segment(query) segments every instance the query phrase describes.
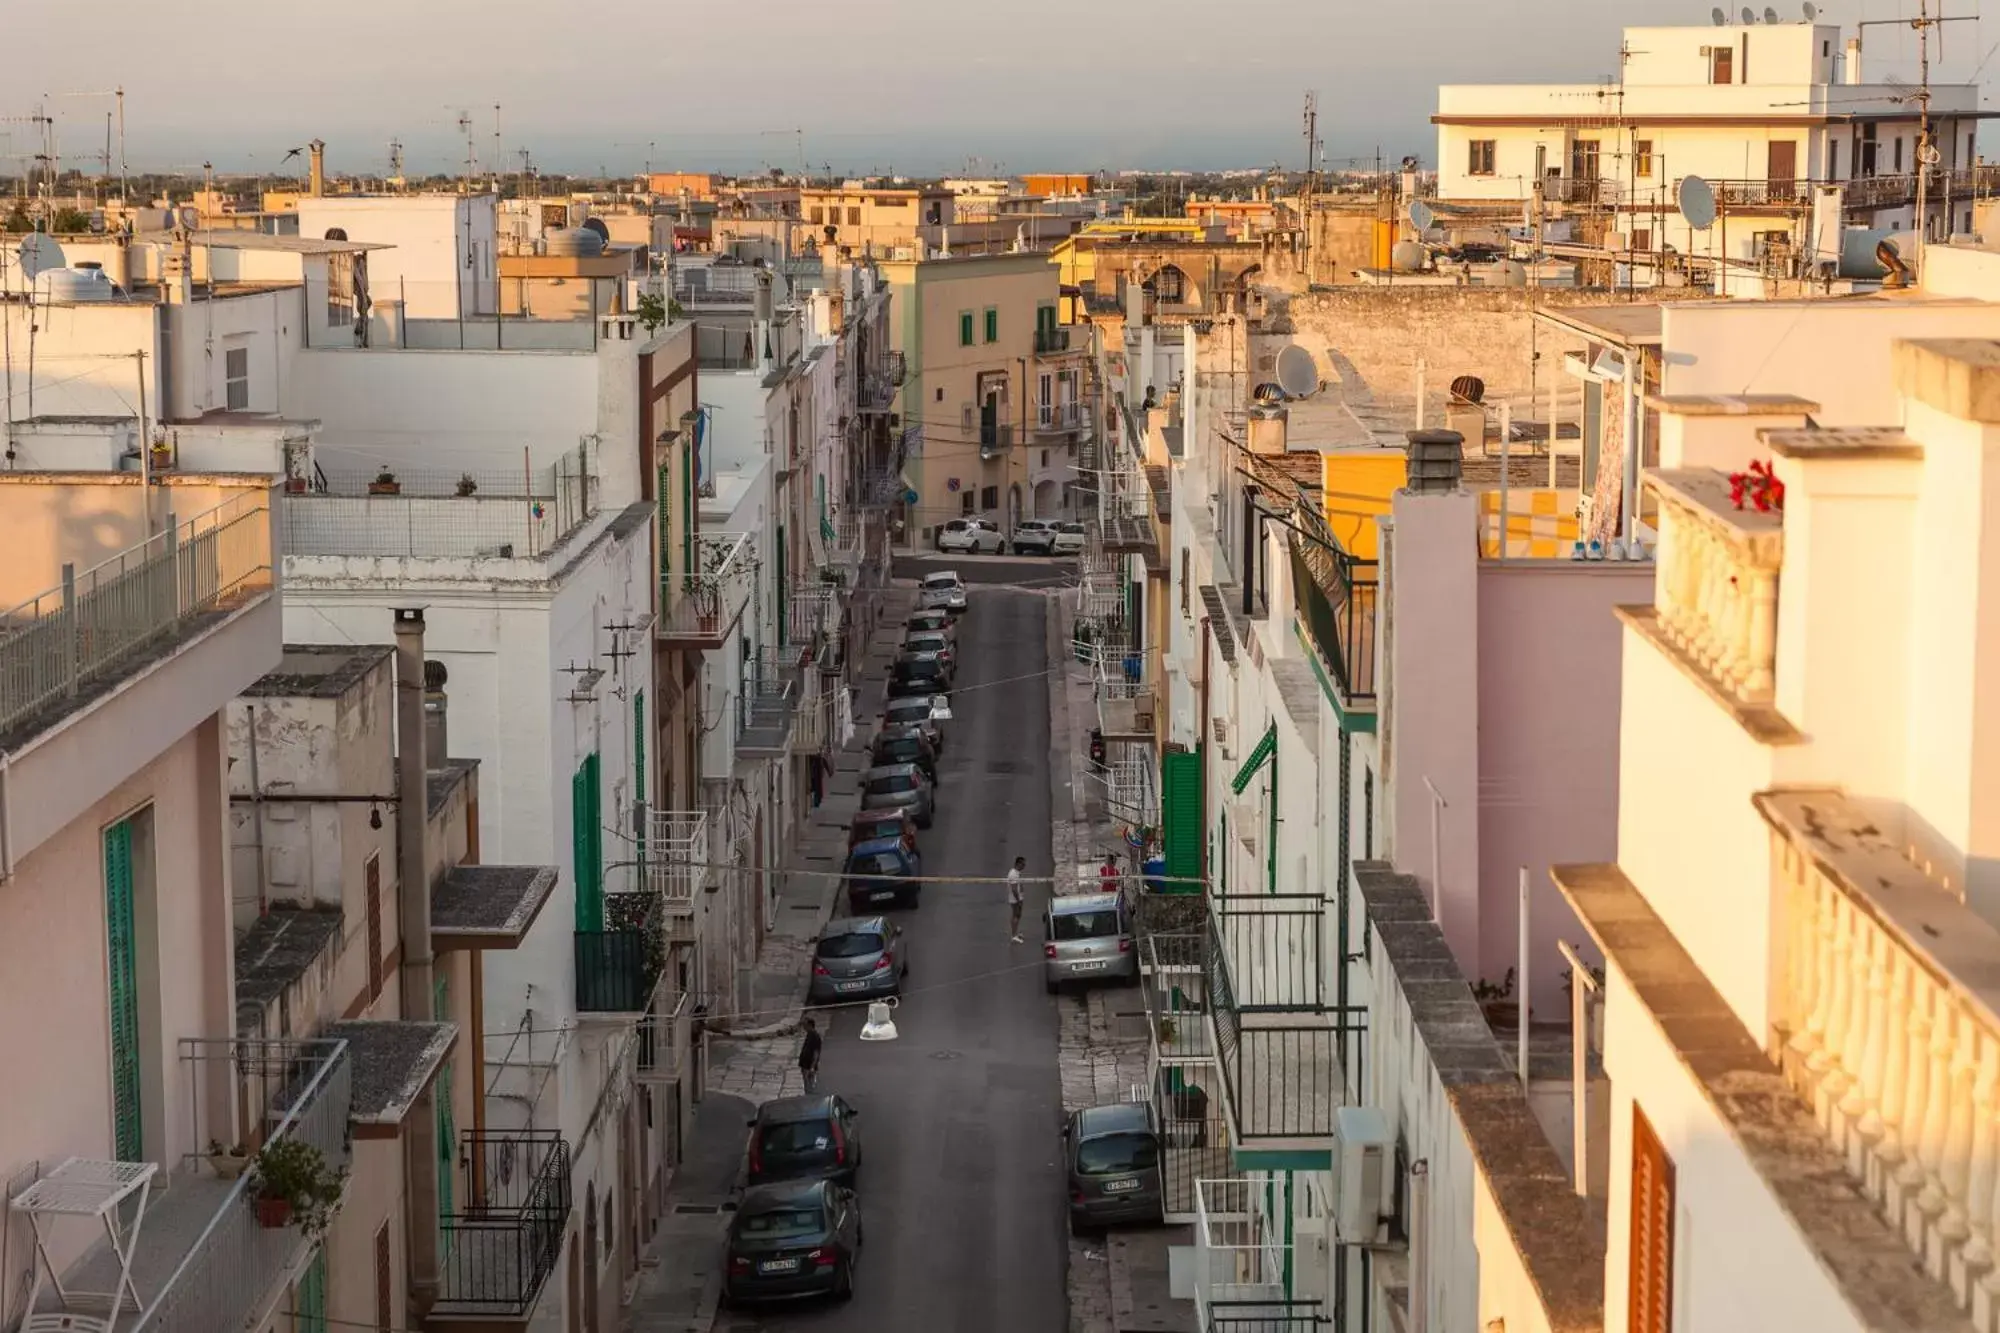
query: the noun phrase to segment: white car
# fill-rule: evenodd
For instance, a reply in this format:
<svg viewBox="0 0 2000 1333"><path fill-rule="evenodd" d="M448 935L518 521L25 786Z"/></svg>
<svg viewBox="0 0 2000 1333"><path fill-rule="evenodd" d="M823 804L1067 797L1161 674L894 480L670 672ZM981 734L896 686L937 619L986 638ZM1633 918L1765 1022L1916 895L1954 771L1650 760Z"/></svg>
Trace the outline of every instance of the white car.
<svg viewBox="0 0 2000 1333"><path fill-rule="evenodd" d="M1016 523L1012 539L1014 550L1020 554L1036 553L1048 555L1053 553L1056 533L1060 525L1056 521L1039 519L1023 519Z"/></svg>
<svg viewBox="0 0 2000 1333"><path fill-rule="evenodd" d="M975 553L988 552L998 554L1004 553L1008 547L1005 536L996 525L984 519L962 518L949 521L938 530L935 541L938 551Z"/></svg>
<svg viewBox="0 0 2000 1333"><path fill-rule="evenodd" d="M959 614L967 608L967 598L965 586L956 571L942 571L925 576L920 586L920 604L925 609L940 609Z"/></svg>
<svg viewBox="0 0 2000 1333"><path fill-rule="evenodd" d="M1081 553L1085 545L1085 532L1082 523L1069 522L1060 524L1055 531L1050 552L1053 555L1076 555Z"/></svg>

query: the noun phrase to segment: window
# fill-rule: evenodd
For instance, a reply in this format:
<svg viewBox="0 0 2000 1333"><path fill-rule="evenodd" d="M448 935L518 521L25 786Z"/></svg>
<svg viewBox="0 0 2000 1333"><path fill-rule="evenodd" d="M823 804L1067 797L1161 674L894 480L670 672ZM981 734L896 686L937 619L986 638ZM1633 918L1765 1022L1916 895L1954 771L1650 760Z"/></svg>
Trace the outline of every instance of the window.
<svg viewBox="0 0 2000 1333"><path fill-rule="evenodd" d="M968 516L973 515L975 508L975 497L973 491L967 490L960 493L961 515Z"/></svg>
<svg viewBox="0 0 2000 1333"><path fill-rule="evenodd" d="M823 224L825 220L825 211L823 207L819 206L814 206L810 212L810 221L815 225Z"/></svg>
<svg viewBox="0 0 2000 1333"><path fill-rule="evenodd" d="M998 508L998 487L994 485L988 485L981 489L980 498L981 502L980 507L984 510L993 510Z"/></svg>
<svg viewBox="0 0 2000 1333"><path fill-rule="evenodd" d="M1180 303L1185 300L1186 286L1185 274L1176 266L1169 264L1159 269L1150 281L1156 298L1161 303Z"/></svg>
<svg viewBox="0 0 2000 1333"><path fill-rule="evenodd" d="M1183 547L1180 574L1180 602L1181 612L1185 618L1190 615L1191 549Z"/></svg>
<svg viewBox="0 0 2000 1333"><path fill-rule="evenodd" d="M1496 148L1496 140L1485 139L1469 141L1468 174L1475 176L1490 176L1495 174Z"/></svg>
<svg viewBox="0 0 2000 1333"><path fill-rule="evenodd" d="M959 344L963 347L968 347L974 345L974 314L969 311L960 312L959 321Z"/></svg>
<svg viewBox="0 0 2000 1333"><path fill-rule="evenodd" d="M248 349L244 346L225 349L225 404L228 411L248 411L250 401Z"/></svg>
<svg viewBox="0 0 2000 1333"><path fill-rule="evenodd" d="M376 1295L376 1333L391 1333L394 1326L393 1282L393 1265L389 1224L385 1222L376 1232L374 1244Z"/></svg>
<svg viewBox="0 0 2000 1333"><path fill-rule="evenodd" d="M859 226L861 222L861 210L859 206L850 206L847 210L847 223L851 226Z"/></svg>
<svg viewBox="0 0 2000 1333"><path fill-rule="evenodd" d="M1580 181L1593 181L1599 178L1600 142L1593 139L1579 139L1572 142L1570 156L1570 177Z"/></svg>
<svg viewBox="0 0 2000 1333"><path fill-rule="evenodd" d="M1965 151L1963 165L1970 167L1976 164L1975 145L1975 132L1968 131L1966 138Z"/></svg>
<svg viewBox="0 0 2000 1333"><path fill-rule="evenodd" d="M370 855L365 867L366 940L368 952L368 971L369 997L371 1003L380 996L383 984L383 938L381 904L381 882L379 854Z"/></svg>
<svg viewBox="0 0 2000 1333"><path fill-rule="evenodd" d="M1839 140L1830 140L1828 144L1827 169L1827 176L1830 180L1839 178L1840 144Z"/></svg>
<svg viewBox="0 0 2000 1333"><path fill-rule="evenodd" d="M586 757L573 777L573 840L574 930L583 933L601 932L604 928L600 761L596 752Z"/></svg>
<svg viewBox="0 0 2000 1333"><path fill-rule="evenodd" d="M998 340L998 308L989 307L984 310L984 342L989 344Z"/></svg>
<svg viewBox="0 0 2000 1333"><path fill-rule="evenodd" d="M1892 142L1892 156L1893 162L1892 173L1900 173L1903 168L1903 140L1901 136L1897 136Z"/></svg>
<svg viewBox="0 0 2000 1333"><path fill-rule="evenodd" d="M842 959L866 956L883 952L888 945L880 934L871 932L855 932L823 937L818 943L815 956L824 959Z"/></svg>
<svg viewBox="0 0 2000 1333"><path fill-rule="evenodd" d="M939 402L944 401L944 389L940 386L935 393L934 401Z"/></svg>
<svg viewBox="0 0 2000 1333"><path fill-rule="evenodd" d="M1040 466L1045 469L1049 466L1049 460L1050 450L1045 447L1040 450Z"/></svg>
<svg viewBox="0 0 2000 1333"><path fill-rule="evenodd" d="M1729 84L1733 82L1734 51L1732 46L1720 45L1712 48L1710 54L1709 83L1714 84Z"/></svg>
<svg viewBox="0 0 2000 1333"><path fill-rule="evenodd" d="M1654 170L1653 145L1652 140L1633 140L1634 169L1636 176L1643 178L1652 177Z"/></svg>
<svg viewBox="0 0 2000 1333"><path fill-rule="evenodd" d="M1158 1162L1158 1142L1154 1134L1143 1132L1129 1132L1103 1135L1083 1140L1077 1147L1076 1170L1083 1175L1121 1175L1152 1169Z"/></svg>
<svg viewBox="0 0 2000 1333"><path fill-rule="evenodd" d="M1631 233L1630 248L1635 251L1646 251L1652 249L1652 233L1650 228L1635 228Z"/></svg>
<svg viewBox="0 0 2000 1333"><path fill-rule="evenodd" d="M1635 1102L1633 1109L1628 1326L1632 1333L1670 1333L1672 1326L1672 1300L1675 1188L1675 1170L1642 1110Z"/></svg>
<svg viewBox="0 0 2000 1333"><path fill-rule="evenodd" d="M1853 174L1858 177L1872 177L1876 171L1877 129L1875 123L1869 122L1862 126L1860 143L1857 148L1853 170Z"/></svg>

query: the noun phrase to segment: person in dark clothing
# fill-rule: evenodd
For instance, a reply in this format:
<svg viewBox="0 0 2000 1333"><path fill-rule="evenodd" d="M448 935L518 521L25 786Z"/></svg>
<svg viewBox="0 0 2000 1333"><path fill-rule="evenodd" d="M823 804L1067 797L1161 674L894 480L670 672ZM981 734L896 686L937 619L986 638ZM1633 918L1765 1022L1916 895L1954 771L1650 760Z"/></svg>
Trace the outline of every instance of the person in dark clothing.
<svg viewBox="0 0 2000 1333"><path fill-rule="evenodd" d="M808 1016L804 1021L804 1035L798 1056L798 1062L806 1092L812 1092L816 1085L823 1041L814 1019Z"/></svg>

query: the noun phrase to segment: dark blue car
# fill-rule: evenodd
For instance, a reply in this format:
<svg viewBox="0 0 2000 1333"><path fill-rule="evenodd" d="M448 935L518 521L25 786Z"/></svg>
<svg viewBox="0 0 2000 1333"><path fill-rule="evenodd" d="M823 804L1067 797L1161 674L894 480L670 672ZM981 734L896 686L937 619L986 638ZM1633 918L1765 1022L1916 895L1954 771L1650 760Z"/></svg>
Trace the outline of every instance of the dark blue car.
<svg viewBox="0 0 2000 1333"><path fill-rule="evenodd" d="M859 844L850 852L845 869L850 904L857 915L885 904L917 906L920 894L922 870L921 855L898 837L873 839Z"/></svg>

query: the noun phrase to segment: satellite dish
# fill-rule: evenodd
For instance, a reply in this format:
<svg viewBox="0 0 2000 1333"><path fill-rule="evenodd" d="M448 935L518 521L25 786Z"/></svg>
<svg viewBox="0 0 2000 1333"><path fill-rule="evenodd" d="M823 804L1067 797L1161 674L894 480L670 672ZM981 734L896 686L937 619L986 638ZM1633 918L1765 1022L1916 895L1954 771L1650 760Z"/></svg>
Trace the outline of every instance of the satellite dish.
<svg viewBox="0 0 2000 1333"><path fill-rule="evenodd" d="M184 230L191 231L198 229L200 218L198 210L191 206L181 206L176 213L179 226Z"/></svg>
<svg viewBox="0 0 2000 1333"><path fill-rule="evenodd" d="M1809 2L1803 4L1802 9L1805 22L1811 24L1815 22L1818 16L1818 8L1813 4Z"/></svg>
<svg viewBox="0 0 2000 1333"><path fill-rule="evenodd" d="M1712 21L1715 26L1726 26L1727 22L1727 16L1725 11L1721 7L1712 8Z"/></svg>
<svg viewBox="0 0 2000 1333"><path fill-rule="evenodd" d="M1702 177L1690 175L1681 180L1677 193L1677 203L1680 214L1693 230L1705 230L1714 223L1717 213L1715 196L1712 188Z"/></svg>
<svg viewBox="0 0 2000 1333"><path fill-rule="evenodd" d="M1288 398L1301 399L1309 396L1319 389L1319 378L1310 352L1302 346L1293 344L1283 348L1277 356L1275 368L1279 384Z"/></svg>
<svg viewBox="0 0 2000 1333"><path fill-rule="evenodd" d="M581 229L595 232L603 243L608 246L610 239L607 225L597 217L587 217L580 225Z"/></svg>
<svg viewBox="0 0 2000 1333"><path fill-rule="evenodd" d="M1436 220L1434 209L1423 200L1419 199L1411 201L1408 210L1410 223L1421 232L1430 230Z"/></svg>
<svg viewBox="0 0 2000 1333"><path fill-rule="evenodd" d="M1746 25L1754 25L1756 22L1756 17L1754 12L1750 7L1746 6L1741 9L1741 22Z"/></svg>
<svg viewBox="0 0 2000 1333"><path fill-rule="evenodd" d="M1763 13L1764 22L1768 24L1775 25L1779 23L1779 17L1777 11L1772 7L1766 7Z"/></svg>
<svg viewBox="0 0 2000 1333"><path fill-rule="evenodd" d="M51 236L40 232L27 235L19 246L18 255L25 280L30 284L43 272L63 268L66 264L66 257L60 244Z"/></svg>

